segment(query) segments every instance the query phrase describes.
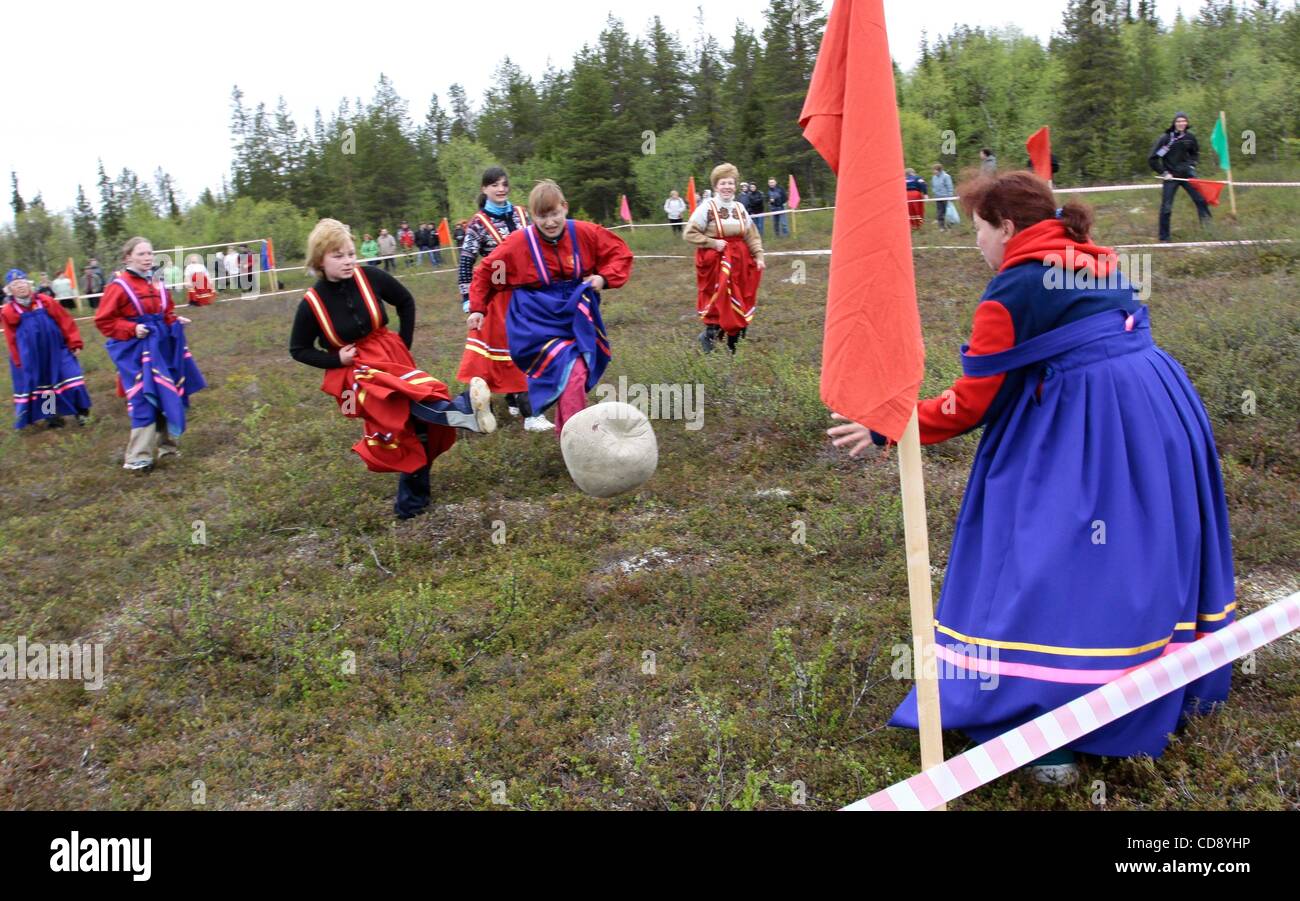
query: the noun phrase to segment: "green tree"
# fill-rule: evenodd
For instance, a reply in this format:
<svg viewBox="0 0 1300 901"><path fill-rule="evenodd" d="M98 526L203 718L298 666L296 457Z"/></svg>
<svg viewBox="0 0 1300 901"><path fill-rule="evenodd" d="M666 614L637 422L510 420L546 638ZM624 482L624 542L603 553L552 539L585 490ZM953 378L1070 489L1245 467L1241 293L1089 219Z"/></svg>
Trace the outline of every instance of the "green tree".
<svg viewBox="0 0 1300 901"><path fill-rule="evenodd" d="M478 209L478 198L481 193L480 181L484 170L499 163L488 148L462 135L451 139L439 152L437 163L438 169L447 187L450 217L454 221L470 218Z"/></svg>

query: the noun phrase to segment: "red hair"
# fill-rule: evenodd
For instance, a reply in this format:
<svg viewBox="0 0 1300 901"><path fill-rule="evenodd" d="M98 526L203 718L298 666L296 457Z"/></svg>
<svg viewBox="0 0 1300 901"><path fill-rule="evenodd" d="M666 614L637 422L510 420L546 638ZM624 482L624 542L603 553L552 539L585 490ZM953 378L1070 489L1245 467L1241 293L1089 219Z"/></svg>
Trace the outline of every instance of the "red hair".
<svg viewBox="0 0 1300 901"><path fill-rule="evenodd" d="M963 182L958 192L963 208L996 227L1006 220L1012 221L1017 232L1046 219L1058 218L1055 198L1047 182L1032 173L1025 171L1013 171L992 175L977 175ZM1090 208L1078 202L1069 202L1062 207L1059 216L1069 237L1076 242L1088 242L1094 215Z"/></svg>

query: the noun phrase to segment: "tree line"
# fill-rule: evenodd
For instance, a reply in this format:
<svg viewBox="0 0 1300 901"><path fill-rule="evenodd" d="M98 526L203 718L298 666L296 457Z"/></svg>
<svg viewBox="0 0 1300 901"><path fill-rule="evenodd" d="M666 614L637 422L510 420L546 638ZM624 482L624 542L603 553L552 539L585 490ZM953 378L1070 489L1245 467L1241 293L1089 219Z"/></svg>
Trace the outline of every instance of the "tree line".
<svg viewBox="0 0 1300 901"><path fill-rule="evenodd" d="M370 99L346 98L327 116L317 110L309 127L296 122L284 101L252 103L237 85L231 95L232 164L229 177L186 204L163 168L146 180L127 169L112 179L102 169L90 195L79 186L76 205L67 217L46 210L39 196L25 202L13 175L14 224L0 230L3 259L35 268L57 267L67 255L113 257L109 250L129 234L146 233L161 247L272 235L282 258L301 255L305 235L318 214L334 216L362 231L409 221L467 218L475 208L480 173L491 164L505 165L521 191L538 178L552 177L564 185L575 215L612 223L625 193L637 221L662 219L663 198L693 175L702 189L712 164L726 159L754 181L794 174L807 201L833 203L835 179L804 139L797 123L827 19L819 0L771 0L758 28L738 21L729 36L707 32L701 16L688 43L653 17L638 38L612 15L564 69L552 66L535 78L504 56L483 96L473 101L460 83L432 96L417 116L389 78L381 74ZM916 65L894 69L906 161L920 171L937 161L953 172L975 164L980 147L992 148L1005 168L1025 166L1024 138L1043 124L1051 126L1061 185L1121 180L1146 172L1146 153L1177 110L1186 111L1203 140L1202 175L1219 175L1206 139L1220 108L1227 111L1236 169L1298 159L1300 115L1300 12L1271 0L1205 0L1196 16L1161 23L1152 0L1104 3L1068 0L1059 29L1045 43L1011 28L989 30L958 25L947 35L923 36Z"/></svg>

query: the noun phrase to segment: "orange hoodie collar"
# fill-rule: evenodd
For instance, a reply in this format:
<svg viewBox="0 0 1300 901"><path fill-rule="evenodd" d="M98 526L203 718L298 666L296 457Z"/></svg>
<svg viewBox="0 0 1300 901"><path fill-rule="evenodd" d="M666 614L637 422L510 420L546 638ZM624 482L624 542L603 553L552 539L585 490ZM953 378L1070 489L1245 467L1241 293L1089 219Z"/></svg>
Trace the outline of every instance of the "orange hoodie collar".
<svg viewBox="0 0 1300 901"><path fill-rule="evenodd" d="M1096 245L1089 241L1077 242L1069 237L1061 220L1053 218L1041 221L1015 234L1007 243L1000 271L1030 260L1043 260L1052 256L1059 264L1074 269L1083 268L1097 276L1105 276L1118 265L1113 248Z"/></svg>

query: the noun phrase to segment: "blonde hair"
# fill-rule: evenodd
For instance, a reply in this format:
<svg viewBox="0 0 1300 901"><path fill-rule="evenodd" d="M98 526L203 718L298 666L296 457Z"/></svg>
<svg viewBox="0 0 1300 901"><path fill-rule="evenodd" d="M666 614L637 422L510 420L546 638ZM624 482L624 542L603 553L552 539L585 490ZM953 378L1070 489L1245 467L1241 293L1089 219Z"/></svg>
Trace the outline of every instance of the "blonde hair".
<svg viewBox="0 0 1300 901"><path fill-rule="evenodd" d="M531 190L528 201L529 212L535 217L549 213L567 203L565 196L557 183L549 179L545 179L538 182Z"/></svg>
<svg viewBox="0 0 1300 901"><path fill-rule="evenodd" d="M149 243L152 248L152 244L147 238L140 236L134 236L127 240L123 246L121 253L121 258L124 262L128 259L138 245L142 243Z"/></svg>
<svg viewBox="0 0 1300 901"><path fill-rule="evenodd" d="M739 182L739 173L737 168L732 164L724 162L718 165L712 170L711 177L711 185L716 188L717 183L722 179L730 177L735 181Z"/></svg>
<svg viewBox="0 0 1300 901"><path fill-rule="evenodd" d="M307 241L307 256L306 267L311 274L319 274L322 270L323 260L326 254L342 248L352 240L350 229L336 219L326 218L320 220L312 230Z"/></svg>

